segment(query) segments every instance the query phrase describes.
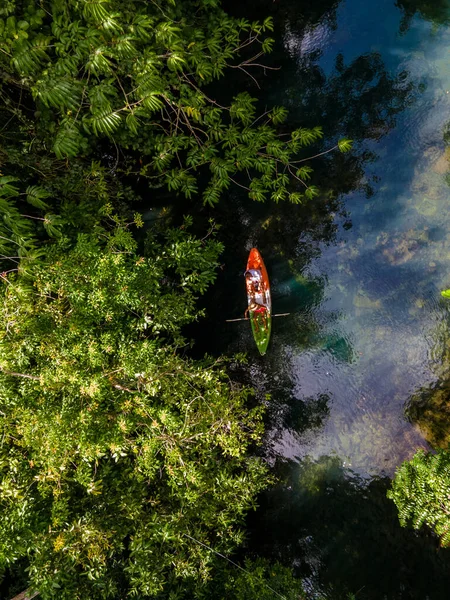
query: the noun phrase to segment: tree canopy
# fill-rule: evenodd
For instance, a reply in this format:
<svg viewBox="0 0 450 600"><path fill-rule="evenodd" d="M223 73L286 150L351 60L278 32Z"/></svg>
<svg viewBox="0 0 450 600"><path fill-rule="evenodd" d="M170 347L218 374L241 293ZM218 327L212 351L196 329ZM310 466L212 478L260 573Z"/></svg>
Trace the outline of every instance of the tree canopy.
<svg viewBox="0 0 450 600"><path fill-rule="evenodd" d="M212 240L200 242L182 230L168 230L160 243L154 236L147 240L144 252L139 252L128 230L119 226L111 231L99 230L96 235L81 234L73 248L63 238L23 275L9 277L0 319L1 484L0 539L0 564L4 566L26 555L31 586L45 598L118 598L125 593L139 597L154 597L171 582L206 579L214 556L206 547L193 543L186 535L226 553L243 538L238 525L264 483L265 468L258 460L247 457L246 449L261 436L261 410L245 407L249 391L231 386L220 363L195 363L179 355L176 350L185 344L180 327L196 318L195 297L213 280L220 244Z"/></svg>
<svg viewBox="0 0 450 600"><path fill-rule="evenodd" d="M228 379L226 358L191 360L184 328L203 315L197 300L214 281L222 245L216 238L214 223L197 237L191 233L192 216L181 222L163 217L146 226L136 207L144 194L149 208L161 190L213 206L233 184L245 189L250 199L301 203L317 196L306 148L315 143L313 154L323 155L321 127L287 128L285 107L262 108L243 83L235 93L222 84L218 95L215 82L232 74L233 87L239 73L258 86L256 72L264 73L263 55L273 47L271 18L256 22L230 17L216 0L174 0L145 2L116 0L8 0L0 6L0 272L2 304L0 310L0 573L16 564L24 564L30 588L45 599L204 598L209 593L237 598L271 597L269 582L291 599L301 595L301 586L283 566L249 561L250 574L225 575L208 583L219 553L231 553L244 538L243 519L269 480L266 467L251 449L262 439L262 407L252 400L252 391ZM352 142L341 138L332 147L346 153Z"/></svg>
<svg viewBox="0 0 450 600"><path fill-rule="evenodd" d="M435 454L427 453L420 449L415 455L411 461L407 461L401 465L397 472L391 489L388 493L388 497L394 501L399 512L400 523L404 526L411 526L415 529L419 529L425 525L431 528L439 537L442 546L450 546L450 526L449 509L450 487L450 452L442 450Z"/></svg>
<svg viewBox="0 0 450 600"><path fill-rule="evenodd" d="M201 191L204 202L213 206L232 183L244 187L252 199L259 201L269 198L297 203L317 195L317 187L307 184L312 169L305 164L304 148L322 137L321 127L300 128L290 132L277 129L287 116L286 108L276 107L258 113L256 99L243 90L232 98L216 99L210 84L228 71L245 74L257 84L254 72L265 68L261 60L274 41L266 34L273 29L270 17L261 22L232 18L223 11L218 0L192 0L140 3L121 0L31 2L9 1L0 13L0 64L3 81L1 96L3 107L20 124L27 144L38 142L59 159L95 153L100 140L113 143L119 151L117 161L124 172L146 178L151 187L167 186L170 191L189 197ZM349 140L340 140L339 149L346 152L350 147ZM33 122L27 111L34 111Z"/></svg>

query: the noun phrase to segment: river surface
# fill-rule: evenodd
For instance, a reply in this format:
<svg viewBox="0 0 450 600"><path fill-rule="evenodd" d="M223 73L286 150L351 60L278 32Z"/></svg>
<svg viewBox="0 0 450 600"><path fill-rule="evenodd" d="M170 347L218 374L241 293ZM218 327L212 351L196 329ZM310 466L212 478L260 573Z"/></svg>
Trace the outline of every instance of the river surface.
<svg viewBox="0 0 450 600"><path fill-rule="evenodd" d="M404 415L414 394L437 383L442 350L441 331L449 310L439 291L450 287L450 178L444 137L450 114L450 2L404 1L405 9L390 0L297 3L276 1L270 8L282 39L272 62L283 67L262 84L267 103L288 105L290 126L322 124L328 147L342 134L355 140L354 155L313 162L323 195L306 207L253 205L238 196L231 196L219 219L234 223L221 233L226 244L224 266L212 296L206 348L209 352L247 353L248 364L242 371L268 405L268 432L264 447L265 457L278 468L283 483L265 498L253 522L253 546L297 565L313 597L344 598L349 590L359 598L450 598L450 558L432 538L399 529L393 505L384 497L395 468L420 448L430 448L420 426ZM256 244L266 261L272 285L274 312L290 312L289 317L274 319L272 344L266 357L258 357L247 322L223 324L224 319L242 316L246 304L243 274L248 250Z"/></svg>

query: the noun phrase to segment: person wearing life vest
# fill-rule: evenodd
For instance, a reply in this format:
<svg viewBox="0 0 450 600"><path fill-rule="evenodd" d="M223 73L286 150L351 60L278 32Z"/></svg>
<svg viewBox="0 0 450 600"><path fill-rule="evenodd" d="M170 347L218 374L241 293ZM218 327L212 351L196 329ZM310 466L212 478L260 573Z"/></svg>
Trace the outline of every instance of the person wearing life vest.
<svg viewBox="0 0 450 600"><path fill-rule="evenodd" d="M256 293L262 292L262 272L258 269L250 269L245 272L246 284L249 295L254 298Z"/></svg>

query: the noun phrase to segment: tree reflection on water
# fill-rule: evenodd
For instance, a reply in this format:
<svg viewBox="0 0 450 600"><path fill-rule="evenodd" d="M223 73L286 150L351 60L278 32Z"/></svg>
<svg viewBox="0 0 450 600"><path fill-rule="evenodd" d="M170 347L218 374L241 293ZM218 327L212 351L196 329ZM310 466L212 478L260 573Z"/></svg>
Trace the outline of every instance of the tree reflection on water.
<svg viewBox="0 0 450 600"><path fill-rule="evenodd" d="M354 593L359 600L402 599L406 600L447 599L450 582L450 550L439 549L436 539L430 533L419 533L399 527L395 505L385 497L390 479L382 478L365 481L343 467L338 457L323 457L316 462L307 458L301 463L280 462L277 466L280 484L261 498L261 508L251 520L252 535L246 548L248 555L256 552L294 566L298 575L303 577L315 592L320 592L331 600L345 600L348 592Z"/></svg>
<svg viewBox="0 0 450 600"><path fill-rule="evenodd" d="M441 306L443 313L443 319L438 323L432 336L432 347L430 353L430 366L436 377L435 381L430 385L419 389L408 401L405 411L407 418L416 425L432 448L450 448L450 312L447 300L441 300Z"/></svg>
<svg viewBox="0 0 450 600"><path fill-rule="evenodd" d="M448 0L396 0L396 5L405 13L400 28L401 32L404 33L409 29L413 17L417 14L436 25L444 25L450 23L450 6Z"/></svg>

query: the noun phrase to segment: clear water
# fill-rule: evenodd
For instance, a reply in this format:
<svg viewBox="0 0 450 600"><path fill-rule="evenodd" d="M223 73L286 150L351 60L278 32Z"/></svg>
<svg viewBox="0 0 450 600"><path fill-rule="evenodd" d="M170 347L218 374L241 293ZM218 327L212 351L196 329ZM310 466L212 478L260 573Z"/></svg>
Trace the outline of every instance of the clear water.
<svg viewBox="0 0 450 600"><path fill-rule="evenodd" d="M439 291L450 286L450 189L444 176L450 167L446 159L443 133L450 116L450 27L437 27L416 15L405 34L399 34L402 12L389 0L380 0L370 3L348 0L338 6L335 32L320 23L309 31L300 43L294 43L290 34L286 34L286 45L304 61L304 52L323 51L318 63L329 77L338 53L342 53L345 65L374 50L380 54L386 69L393 78L400 74L418 90L412 103L397 114L395 126L379 139L359 142L362 148L376 153L377 159L363 171L366 181L372 181L373 194L368 200L362 192L350 193L343 199L353 225L348 231L340 229L334 244L320 245L320 254L302 273L307 278L322 278L325 282L322 301L313 309L323 337L342 342L299 351L290 347L288 335L283 340L281 351L288 355L295 396L299 399L326 394L330 396L329 414L321 430L297 435L295 430L287 430L276 442L276 450L287 457L337 455L356 471L366 474L392 473L397 465L425 443L419 431L405 419L404 409L412 394L437 379L433 365L438 325L447 316ZM340 357L339 347L351 348L350 356ZM294 281L282 281L291 293Z"/></svg>
<svg viewBox="0 0 450 600"><path fill-rule="evenodd" d="M322 124L331 146L342 133L354 138L357 160L336 158L316 165L324 191L329 187L341 192L336 200L321 198L314 207L251 207L239 198L230 198L224 213L234 224L223 233L228 248L210 312L215 349L228 352L246 351L250 359L243 376L263 395L268 393L269 431L263 452L279 468L283 478L279 490L267 496L254 523L256 543L270 554L290 560L304 572L313 596L318 588L330 598L343 598L346 589L358 593L357 598L449 598L449 556L445 551L436 552L436 542L399 529L393 507L385 499L386 487L397 466L420 448L429 448L419 424L408 421L404 411L417 391L436 384L440 370L441 332L448 315L447 302L440 298L440 290L450 288L450 188L445 177L450 168L445 149L444 136L450 113L450 2L404 1L411 8L409 20L393 0L345 0L335 3L317 2L314 14L302 5L277 2L273 8L277 25L283 29L283 45L276 57L284 69L265 84L266 101L290 106L290 125ZM274 312L290 312L291 316L274 320L272 345L264 359L256 355L247 323L213 325L227 317L235 317L246 308L242 272L249 248L257 244L266 261L272 283Z"/></svg>
<svg viewBox="0 0 450 600"><path fill-rule="evenodd" d="M297 431L294 426L276 430L273 440L274 453L292 459L334 454L360 475L392 475L396 466L420 447L428 447L418 427L405 418L404 410L414 392L436 381L435 356L439 326L448 312L439 290L450 287L450 188L445 179L450 167L445 154L444 131L450 115L450 27L429 22L416 13L402 33L403 11L391 0L368 2L345 0L324 14L322 19L304 30L292 29L288 15L284 20L284 51L289 57L276 86L268 86L268 102L289 104L291 122L301 123L303 115L322 124L326 134L331 130L330 146L342 132L354 137L361 168L352 190L340 196L340 209L332 215L333 235L317 234L312 214L305 229L281 230L281 236L290 236L290 252L269 233L273 216L302 220L304 214L293 207L281 217L273 206L248 213L239 206L244 237L234 243L247 243L244 252L257 243L270 266L275 312L291 312L288 325L275 320L270 356L263 363L256 358L245 323L233 327L233 339L226 335L226 349L249 351L258 385L265 370L265 390L271 393L280 377L289 388L290 402L328 397L327 410L318 429ZM319 176L322 187L339 185L339 173L327 181L326 166ZM315 69L322 74L322 90L310 86L310 72ZM241 285L234 255L226 264L234 269L234 286ZM367 61L359 69L353 65L374 56L378 66L370 71ZM338 55L348 73L338 74L335 67ZM237 314L244 299L236 296L231 307ZM314 115L314 93L321 108ZM304 338L298 341L306 321ZM311 333L311 321L318 325Z"/></svg>

